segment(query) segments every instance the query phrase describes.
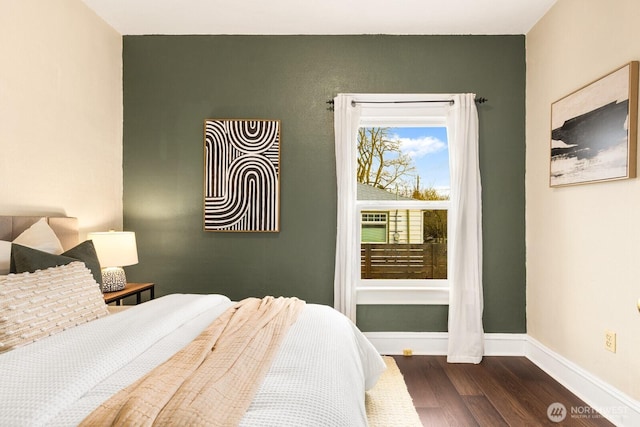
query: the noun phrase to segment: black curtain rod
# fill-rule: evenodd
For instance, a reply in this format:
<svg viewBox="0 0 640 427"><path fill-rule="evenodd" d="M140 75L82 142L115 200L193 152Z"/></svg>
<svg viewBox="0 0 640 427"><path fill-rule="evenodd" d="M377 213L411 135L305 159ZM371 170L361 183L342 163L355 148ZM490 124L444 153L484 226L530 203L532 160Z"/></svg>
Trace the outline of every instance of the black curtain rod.
<svg viewBox="0 0 640 427"><path fill-rule="evenodd" d="M360 101L352 100L351 104L354 108L358 104L394 104L417 103L448 103L451 105L455 102L452 100L426 100L404 101Z"/></svg>
<svg viewBox="0 0 640 427"><path fill-rule="evenodd" d="M431 100L393 101L360 101L352 100L351 105L354 106L358 104L391 104L414 103L442 103L447 102L452 105L455 102L452 100ZM475 98L475 103L482 104L488 101L488 99L483 97ZM334 100L332 99L325 103L329 104L328 110L333 111L334 109Z"/></svg>

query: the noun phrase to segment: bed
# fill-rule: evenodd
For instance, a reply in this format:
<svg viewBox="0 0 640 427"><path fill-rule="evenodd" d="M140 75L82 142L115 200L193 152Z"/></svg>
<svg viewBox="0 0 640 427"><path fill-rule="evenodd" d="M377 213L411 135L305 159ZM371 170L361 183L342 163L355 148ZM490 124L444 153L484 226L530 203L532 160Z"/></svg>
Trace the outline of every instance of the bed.
<svg viewBox="0 0 640 427"><path fill-rule="evenodd" d="M104 407L127 388L181 353L238 305L223 295L172 294L124 310L104 315L99 304L95 308L100 314L89 313L88 320L0 353L0 426L26 426L37 425L70 426L79 425L98 408ZM385 368L383 360L359 330L344 316L327 306L306 303L282 337L264 373L254 385L254 390L236 426L366 426L365 390L371 388ZM74 284L73 289L89 286L89 293L99 290L89 269L82 262L72 262L64 266L0 276L0 330L11 318L8 300L14 297L16 286L6 282L39 274L47 276L47 283L65 281L70 271L82 277L82 286ZM59 236L64 254L77 247L77 220L65 218L46 218L50 228ZM11 243L40 218L0 217L0 240ZM225 421L196 418L186 421L194 425L228 425ZM86 310L93 303L80 303L79 311ZM63 278L48 279L47 274L61 274ZM189 415L190 410L182 406L180 413ZM248 365L258 365L261 361L255 360ZM97 298L92 293L86 301ZM225 398L223 389L218 398ZM219 399L211 399L212 405Z"/></svg>

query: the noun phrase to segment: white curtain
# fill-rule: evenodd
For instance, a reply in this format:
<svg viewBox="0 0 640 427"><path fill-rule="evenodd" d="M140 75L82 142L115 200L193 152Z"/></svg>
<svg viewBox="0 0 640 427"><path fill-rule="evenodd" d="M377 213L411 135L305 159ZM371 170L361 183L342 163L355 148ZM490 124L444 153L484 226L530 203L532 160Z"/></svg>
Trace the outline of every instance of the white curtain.
<svg viewBox="0 0 640 427"><path fill-rule="evenodd" d="M450 229L454 231L449 237L451 252L449 256L450 269L449 280L451 284L448 326L448 352L447 361L451 363L480 363L484 352L484 334L482 322L483 302L482 279L482 238L481 185L479 169L478 140L478 119L474 93L453 95L454 103L448 112L447 125L450 155L451 193Z"/></svg>
<svg viewBox="0 0 640 427"><path fill-rule="evenodd" d="M355 204L357 195L356 178L356 147L353 143L357 137L360 117L360 107L350 105L354 97L344 94L340 94L334 98L334 118L337 188L337 224L335 272L334 285L334 307L355 322L356 307L355 282L360 267L359 254L355 252L353 243L357 238L356 208Z"/></svg>

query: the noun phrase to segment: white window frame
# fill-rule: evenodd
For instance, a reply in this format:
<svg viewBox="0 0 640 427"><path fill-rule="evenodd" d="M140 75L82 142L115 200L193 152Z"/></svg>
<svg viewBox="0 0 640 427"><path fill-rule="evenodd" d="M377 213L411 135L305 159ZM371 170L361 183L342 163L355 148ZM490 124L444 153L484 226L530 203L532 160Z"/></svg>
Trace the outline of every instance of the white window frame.
<svg viewBox="0 0 640 427"><path fill-rule="evenodd" d="M415 279L403 280L389 279L381 280L360 278L360 264L357 268L358 273L355 285L356 305L449 305L450 283L448 279ZM446 127L446 110L449 103L409 103L387 104L367 103L367 99L363 99L360 121L360 127ZM450 212L450 201L423 201L355 200L356 209L355 216L357 235L354 243L356 252L360 254L361 236L360 222L363 211L376 210L410 209L429 210L445 209ZM370 100L374 102L384 101L385 96L373 95ZM448 221L448 235L452 235L452 221ZM447 252L451 253L451 242L449 238ZM450 259L448 259L448 273L446 277L450 277ZM355 151L357 139L352 142Z"/></svg>

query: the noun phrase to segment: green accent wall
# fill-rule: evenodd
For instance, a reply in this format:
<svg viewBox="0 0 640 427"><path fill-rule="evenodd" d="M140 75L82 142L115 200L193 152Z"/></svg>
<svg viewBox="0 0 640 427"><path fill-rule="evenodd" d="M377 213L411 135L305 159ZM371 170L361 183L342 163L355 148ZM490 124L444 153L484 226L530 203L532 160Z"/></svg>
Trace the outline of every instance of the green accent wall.
<svg viewBox="0 0 640 427"><path fill-rule="evenodd" d="M124 142L124 229L136 231L140 264L126 268L130 281L155 281L157 295L180 292L225 294L234 299L266 295L295 295L310 302L332 305L336 222L336 197L333 116L325 103L339 93L446 93L473 92L490 100L479 106L481 168L483 195L485 332L525 332L525 213L524 209L525 139L525 36L371 36L125 36L123 42ZM203 179L203 121L208 118L281 119L281 231L277 233L214 233L202 231ZM446 331L447 306L359 306L358 325L363 331Z"/></svg>

